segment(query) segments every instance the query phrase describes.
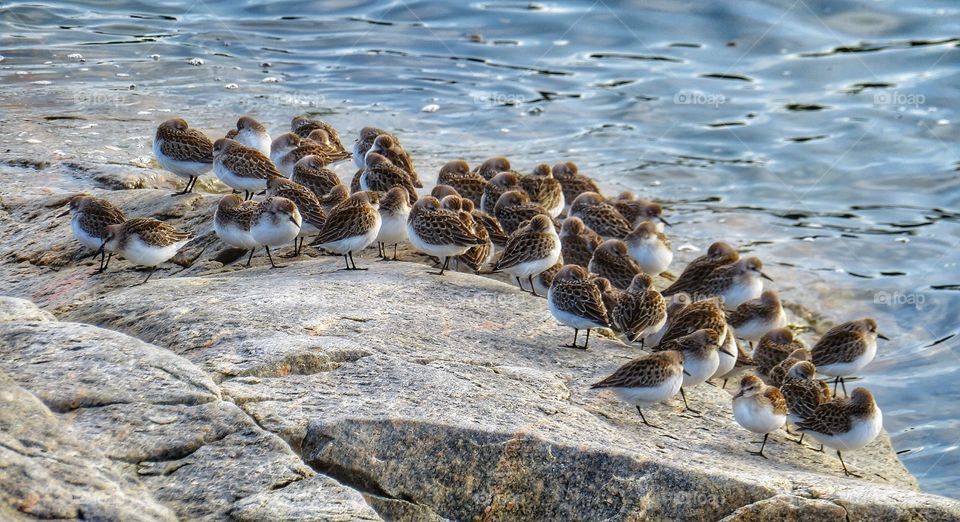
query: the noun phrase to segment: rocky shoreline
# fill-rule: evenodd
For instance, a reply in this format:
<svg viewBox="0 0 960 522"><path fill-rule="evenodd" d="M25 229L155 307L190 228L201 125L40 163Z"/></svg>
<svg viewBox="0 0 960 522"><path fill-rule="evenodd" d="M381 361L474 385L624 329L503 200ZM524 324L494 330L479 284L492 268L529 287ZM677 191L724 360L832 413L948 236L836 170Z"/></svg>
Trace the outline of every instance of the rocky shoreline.
<svg viewBox="0 0 960 522"><path fill-rule="evenodd" d="M201 193L172 199L166 189L95 191L132 215L156 217L199 236L145 286L128 288L144 276L117 259L106 274L91 276L95 264L70 236L68 219L56 219L69 194L60 190L0 193L1 279L9 296L0 301L0 387L3 395L0 458L0 514L6 519L296 520L703 519L754 520L802 516L806 519L952 520L960 518L960 502L922 493L897 458L887 436L844 458L864 479L844 478L835 458L789 442L781 431L772 437L768 461L746 454L751 438L730 416L730 390L700 385L689 394L704 416L685 414L678 400L650 410L670 431L648 430L632 409L607 394L590 391L588 385L639 353L636 348L602 337L586 352L560 348L570 334L552 321L544 302L495 279L451 272L442 278L429 275L423 258L401 251L407 262L385 263L365 259L369 273L341 272L341 259L311 254L275 271L258 255L249 270L228 263L240 254L223 248L211 231L210 216L219 196ZM807 324L794 312L790 322Z"/></svg>

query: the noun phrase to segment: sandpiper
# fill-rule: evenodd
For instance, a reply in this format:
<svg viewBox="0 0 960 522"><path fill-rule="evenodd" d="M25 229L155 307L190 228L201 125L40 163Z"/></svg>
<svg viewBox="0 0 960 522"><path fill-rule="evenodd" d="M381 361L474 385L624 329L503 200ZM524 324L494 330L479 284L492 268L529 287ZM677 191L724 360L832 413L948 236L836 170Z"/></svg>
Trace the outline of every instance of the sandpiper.
<svg viewBox="0 0 960 522"><path fill-rule="evenodd" d="M416 250L443 260L441 270L435 275L442 275L449 265L450 258L462 255L472 247L485 244L463 221L457 212L442 209L440 202L432 196L426 196L419 199L411 210L407 223L407 232L410 243Z"/></svg>
<svg viewBox="0 0 960 522"><path fill-rule="evenodd" d="M567 205L571 205L576 198L583 193L587 192L600 193L598 185L589 177L579 173L579 169L575 163L571 161L555 164L552 168L553 175L560 183L563 190L564 198Z"/></svg>
<svg viewBox="0 0 960 522"><path fill-rule="evenodd" d="M748 257L728 265L724 265L716 268L697 285L696 283L688 293L695 299L700 299L717 296L722 299L724 307L728 310L735 310L739 305L751 300L759 298L763 290L763 283L761 278L773 280L762 271L763 264L758 257Z"/></svg>
<svg viewBox="0 0 960 522"><path fill-rule="evenodd" d="M448 196L441 202L444 208L448 208L447 201L453 200L457 201L458 212L461 219L484 244L472 247L463 254L457 257L458 263L462 262L475 273L479 274L481 269L493 260L495 250L492 240L485 224L477 220L474 216L475 209L472 201L456 196Z"/></svg>
<svg viewBox="0 0 960 522"><path fill-rule="evenodd" d="M769 374L774 367L779 364L797 349L805 348L802 341L794 336L793 332L788 328L779 328L767 332L760 340L753 352L752 357L757 367L758 372L765 376Z"/></svg>
<svg viewBox="0 0 960 522"><path fill-rule="evenodd" d="M327 195L318 199L325 212L329 216L333 208L349 199L350 193L346 186L341 184L333 187Z"/></svg>
<svg viewBox="0 0 960 522"><path fill-rule="evenodd" d="M502 254L493 268L493 272L503 271L513 276L523 291L522 278L527 278L533 295L537 295L534 287L532 277L552 267L559 259L561 252L561 247L559 237L549 216L539 215L529 221L526 226L520 228L510 235Z"/></svg>
<svg viewBox="0 0 960 522"><path fill-rule="evenodd" d="M267 179L272 176L282 176L267 156L255 149L243 146L239 142L229 139L223 138L217 140L214 144L214 172L221 181L235 190L245 192L245 200L251 199L254 194L266 188Z"/></svg>
<svg viewBox="0 0 960 522"><path fill-rule="evenodd" d="M485 212L490 213L494 213L495 206L501 195L509 191L518 190L522 192L520 186L519 177L516 173L510 172L503 172L490 179L486 185L481 200L480 209Z"/></svg>
<svg viewBox="0 0 960 522"><path fill-rule="evenodd" d="M359 252L370 245L377 239L382 223L379 211L380 195L376 192L362 191L350 195L348 199L332 209L323 228L312 245L343 256L346 264L345 270L367 270L357 268L353 259L353 252Z"/></svg>
<svg viewBox="0 0 960 522"><path fill-rule="evenodd" d="M250 230L253 217L257 211L258 203L251 201L243 201L238 194L227 194L221 198L214 215L214 230L217 236L225 243L230 246L250 251L246 266L249 266L255 251L260 245L252 236Z"/></svg>
<svg viewBox="0 0 960 522"><path fill-rule="evenodd" d="M835 399L819 405L811 415L796 424L797 429L802 433L808 434L823 445L836 450L846 475L860 476L849 471L843 461L841 451L850 451L864 447L875 439L882 429L882 413L869 390L862 388L855 388L849 398Z"/></svg>
<svg viewBox="0 0 960 522"><path fill-rule="evenodd" d="M475 208L472 201L468 199L464 199L464 208L470 212L476 222L484 227L495 249L501 249L505 246L509 236L495 217ZM491 254L495 253L492 249Z"/></svg>
<svg viewBox="0 0 960 522"><path fill-rule="evenodd" d="M639 265L646 274L657 275L667 270L673 259L672 244L669 238L663 233L658 231L656 224L650 221L644 221L639 224L624 238L629 254Z"/></svg>
<svg viewBox="0 0 960 522"><path fill-rule="evenodd" d="M663 232L663 225L670 225L662 215L662 207L658 203L645 199L638 199L632 192L624 192L609 201L634 227L645 221L656 222L658 232Z"/></svg>
<svg viewBox="0 0 960 522"><path fill-rule="evenodd" d="M708 249L707 253L691 261L685 268L679 277L666 289L662 293L667 296L682 292L689 294L699 285L701 281L718 267L739 261L739 255L734 248L724 242L715 242Z"/></svg>
<svg viewBox="0 0 960 522"><path fill-rule="evenodd" d="M352 148L352 157L355 164L358 168L362 169L366 167L365 156L373 145L374 141L378 136L383 135L389 136L395 143L399 143L395 136L382 129L371 127L364 127L361 130L357 139L356 139Z"/></svg>
<svg viewBox="0 0 960 522"><path fill-rule="evenodd" d="M241 116L236 123L236 131L226 137L233 139L246 147L255 148L265 155L269 156L272 142L267 130L261 123L249 116Z"/></svg>
<svg viewBox="0 0 960 522"><path fill-rule="evenodd" d="M346 158L346 153L340 150L336 144L330 141L329 135L325 131L318 129L311 132L308 139L301 138L298 143L289 132L286 136L286 145L277 148L277 139L271 146L271 158L282 173L288 176L292 175L297 162L307 156L315 156L325 165L333 163ZM290 151L289 147L295 144L297 145ZM284 141L280 141L280 145L284 145ZM284 140L283 135L278 140Z"/></svg>
<svg viewBox="0 0 960 522"><path fill-rule="evenodd" d="M632 230L630 223L611 205L597 192L584 192L571 202L569 215L580 218L587 227L606 239L624 239Z"/></svg>
<svg viewBox="0 0 960 522"><path fill-rule="evenodd" d="M407 240L407 223L411 209L408 193L404 187L393 187L381 198L378 210L381 218L381 225L376 239L380 247L382 258L387 260L386 247L392 244L394 248L393 260L397 260L397 244Z"/></svg>
<svg viewBox="0 0 960 522"><path fill-rule="evenodd" d="M485 179L490 180L497 175L503 172L511 171L511 165L508 159L504 157L491 157L476 167L474 171Z"/></svg>
<svg viewBox="0 0 960 522"><path fill-rule="evenodd" d="M669 325L662 337L661 342L666 342L702 329L714 329L722 342L727 330L727 325L722 307L718 299L712 298L690 303L685 305L670 316Z"/></svg>
<svg viewBox="0 0 960 522"><path fill-rule="evenodd" d="M317 234L324 226L327 216L315 194L306 187L290 180L276 176L271 176L267 182L267 197L277 196L288 199L296 205L302 220L299 233L294 239L294 249L291 258L299 255L306 236Z"/></svg>
<svg viewBox="0 0 960 522"><path fill-rule="evenodd" d="M602 238L583 224L582 220L576 217L568 217L563 222L560 234L562 246L562 253L567 263L579 265L587 268L595 250L603 242Z"/></svg>
<svg viewBox="0 0 960 522"><path fill-rule="evenodd" d="M75 195L69 201L69 208L57 217L62 217L72 213L71 222L71 228L74 236L83 246L92 249L100 254L100 266L96 273L101 273L106 269L113 254L100 249L103 243L103 235L107 226L121 224L126 220L122 211L107 200L86 195Z"/></svg>
<svg viewBox="0 0 960 522"><path fill-rule="evenodd" d="M430 195L442 201L444 197L449 196L453 196L462 197L458 191L452 187L448 185L443 184L439 184L434 186L431 190Z"/></svg>
<svg viewBox="0 0 960 522"><path fill-rule="evenodd" d="M719 365L719 351L723 339L718 331L713 329L701 329L687 335L667 341L662 342L652 350L656 352L672 350L681 352L684 357L684 372L683 381L680 392L686 409L694 413L701 413L700 411L690 408L685 396L684 388L689 388L704 382L714 375Z"/></svg>
<svg viewBox="0 0 960 522"><path fill-rule="evenodd" d="M494 215L502 227L505 232L511 234L528 221L539 215L544 215L548 217L557 229L559 225L550 217L548 212L539 204L531 203L528 196L523 191L509 191L500 196L494 209Z"/></svg>
<svg viewBox="0 0 960 522"><path fill-rule="evenodd" d="M272 196L259 202L250 223L250 235L258 245L265 247L272 268L281 268L283 265L276 265L272 258L270 247L279 247L297 238L300 232L302 223L302 217L295 203L287 198Z"/></svg>
<svg viewBox="0 0 960 522"><path fill-rule="evenodd" d="M134 286L138 286L146 283L155 271L156 266L170 259L185 245L191 240L192 234L178 231L170 224L152 218L134 218L120 223L105 227L101 248L108 252L119 254L132 263L139 265L150 267L151 269L144 281Z"/></svg>
<svg viewBox="0 0 960 522"><path fill-rule="evenodd" d="M383 134L376 137L371 147L367 153L374 152L383 156L394 165L402 170L406 173L414 187L422 189L423 185L413 165L413 159L407 151L395 141L393 137L387 134Z"/></svg>
<svg viewBox="0 0 960 522"><path fill-rule="evenodd" d="M590 330L594 328L609 327L610 325L606 309L600 292L596 285L588 278L586 270L578 265L566 265L556 274L547 295L548 307L552 315L559 323L571 327L575 330L574 342L564 347L587 349L589 341ZM587 337L583 346L577 345L578 332L582 329L587 330Z"/></svg>
<svg viewBox="0 0 960 522"><path fill-rule="evenodd" d="M291 180L310 189L319 199L328 194L335 186L343 184L338 176L331 170L326 168L319 157L312 155L307 155L295 164Z"/></svg>
<svg viewBox="0 0 960 522"><path fill-rule="evenodd" d="M735 329L737 337L753 342L758 341L765 334L771 330L784 327L786 323L786 317L777 292L773 290L767 290L762 292L759 298L747 301L741 304L733 311L728 313L728 324Z"/></svg>
<svg viewBox="0 0 960 522"><path fill-rule="evenodd" d="M546 209L553 218L559 216L565 208L565 202L562 187L558 181L553 177L550 166L546 164L540 164L534 169L532 174L520 176L520 188L530 196L532 202L538 203Z"/></svg>
<svg viewBox="0 0 960 522"><path fill-rule="evenodd" d="M623 241L616 239L607 239L594 252L588 267L590 272L606 278L618 289L625 290L633 281L635 276L643 272L640 266L628 253L627 245Z"/></svg>
<svg viewBox="0 0 960 522"><path fill-rule="evenodd" d="M624 333L630 342L640 341L642 347L646 338L660 330L666 324L667 310L666 302L662 296L653 286L653 282L650 276L646 274L637 274L627 289L620 295L616 306L609 310L611 321L616 329Z"/></svg>
<svg viewBox="0 0 960 522"><path fill-rule="evenodd" d="M862 369L874 359L877 349L877 338L889 340L886 336L878 333L876 321L870 317L861 320L851 321L835 326L826 332L815 345L811 348L812 362L822 374L835 377L834 386L835 393L838 381L845 392L844 377L851 376Z"/></svg>
<svg viewBox="0 0 960 522"><path fill-rule="evenodd" d="M593 282L600 292L607 314L608 319L611 324L611 328L615 333L622 334L626 331L620 326L624 326L613 321L613 311L617 309L624 294L625 293L615 287L605 278L593 274L589 274L588 279Z"/></svg>
<svg viewBox="0 0 960 522"><path fill-rule="evenodd" d="M661 402L675 396L681 388L684 374L684 355L676 351L664 351L640 357L629 362L619 368L610 376L592 385L590 389L608 388L620 399L636 407L643 423L654 428L660 427L650 424L644 417L641 406Z"/></svg>
<svg viewBox="0 0 960 522"><path fill-rule="evenodd" d="M766 382L773 386L780 387L783 383L788 371L795 363L805 361L811 361L812 357L810 351L805 348L797 348L792 352L782 361L769 370L766 380Z"/></svg>
<svg viewBox="0 0 960 522"><path fill-rule="evenodd" d="M670 329L671 324L679 315L682 310L692 302L686 293L679 293L665 298L667 302L667 319L665 325L658 331L650 336L645 340L645 344L649 346L657 346Z"/></svg>
<svg viewBox="0 0 960 522"><path fill-rule="evenodd" d="M734 417L738 424L751 432L765 435L759 451L747 451L751 454L767 458L762 452L770 433L779 429L785 424L788 410L783 394L775 387L765 385L757 376L748 375L742 378L739 391L732 399Z"/></svg>
<svg viewBox="0 0 960 522"><path fill-rule="evenodd" d="M487 180L477 173L470 171L470 168L466 161L460 159L450 161L441 168L438 175L437 184L448 185L457 191L461 197L471 200L477 208L481 208L481 202L484 191L487 184Z"/></svg>
<svg viewBox="0 0 960 522"><path fill-rule="evenodd" d="M788 412L787 421L794 425L811 416L818 406L833 399L828 385L823 381L815 378L816 369L811 361L800 361L793 364L787 371L780 389L787 403ZM801 434L800 438L794 442L801 443L805 435Z"/></svg>
<svg viewBox="0 0 960 522"><path fill-rule="evenodd" d="M361 190L382 192L386 192L395 187L402 187L407 191L409 201L414 202L418 199L416 190L408 174L401 168L393 164L390 160L371 149L365 157L366 166L360 178L360 184Z"/></svg>
<svg viewBox="0 0 960 522"><path fill-rule="evenodd" d="M173 195L185 194L192 191L196 182L200 175L211 170L213 163L213 144L202 132L189 128L188 124L183 118L174 118L161 123L157 129L153 143L154 154L162 168L188 180L183 191Z"/></svg>
<svg viewBox="0 0 960 522"><path fill-rule="evenodd" d="M565 264L562 255L561 255L558 261L553 266L537 275L533 279L535 293L545 296L547 295L555 277Z"/></svg>
<svg viewBox="0 0 960 522"><path fill-rule="evenodd" d="M739 355L742 349L735 339L732 328L728 327L721 347L718 351L719 357L719 365L712 378L723 378L723 383L721 388L725 388L728 377L732 374L737 364Z"/></svg>
<svg viewBox="0 0 960 522"><path fill-rule="evenodd" d="M333 153L332 161L339 161L350 157L350 152L346 150L336 129L332 126L323 121L311 119L305 115L301 115L293 118L291 122L291 130L296 134L302 138L307 138L316 130L322 130L327 137L326 140L331 146Z"/></svg>
<svg viewBox="0 0 960 522"><path fill-rule="evenodd" d="M300 147L304 139L292 132L287 132L275 138L272 142L269 157L278 168L288 154ZM325 165L326 158L317 155L318 160Z"/></svg>

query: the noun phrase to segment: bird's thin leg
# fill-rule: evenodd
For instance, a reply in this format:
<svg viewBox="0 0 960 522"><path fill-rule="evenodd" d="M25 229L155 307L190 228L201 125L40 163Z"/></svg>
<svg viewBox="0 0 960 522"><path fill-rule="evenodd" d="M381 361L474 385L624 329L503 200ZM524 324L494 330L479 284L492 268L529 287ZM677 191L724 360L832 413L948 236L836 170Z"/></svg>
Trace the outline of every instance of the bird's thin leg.
<svg viewBox="0 0 960 522"><path fill-rule="evenodd" d="M348 253L352 267L352 270L369 270L366 268L357 268L357 267L353 258L352 251L348 252Z"/></svg>
<svg viewBox="0 0 960 522"><path fill-rule="evenodd" d="M188 186L186 192L190 193L194 190L198 177L194 177L192 176L188 182Z"/></svg>
<svg viewBox="0 0 960 522"><path fill-rule="evenodd" d="M578 344L577 346L577 341L579 329L575 328L574 327L575 335L572 344L566 345L561 345L561 347L574 348L579 348Z"/></svg>
<svg viewBox="0 0 960 522"><path fill-rule="evenodd" d="M848 397L848 394L846 389L845 388L845 382L843 377L839 377L839 381L845 397Z"/></svg>
<svg viewBox="0 0 960 522"><path fill-rule="evenodd" d="M645 418L640 407L636 406L638 412L644 424L652 428L661 429L662 429L660 426L654 425L648 422Z"/></svg>
<svg viewBox="0 0 960 522"><path fill-rule="evenodd" d="M342 255L344 256L345 264L346 266L344 270L350 270L350 266L348 257L346 253Z"/></svg>
<svg viewBox="0 0 960 522"><path fill-rule="evenodd" d="M765 434L765 435L759 451L752 451L748 450L747 452L752 455L755 455L760 456L766 459L766 455L763 454L763 450L765 446L765 444L769 436L769 433Z"/></svg>
<svg viewBox="0 0 960 522"><path fill-rule="evenodd" d="M446 256L439 272L429 272L429 274L442 276L447 268L448 268L450 260L450 256Z"/></svg>
<svg viewBox="0 0 960 522"><path fill-rule="evenodd" d="M269 246L265 246L266 251L271 264L271 269L278 268L282 268L286 265L276 265L272 259L272 257Z"/></svg>
<svg viewBox="0 0 960 522"><path fill-rule="evenodd" d="M255 248L250 250L250 253L248 257L248 260L245 266L248 267L250 266L252 259L253 256L256 250Z"/></svg>
<svg viewBox="0 0 960 522"><path fill-rule="evenodd" d="M516 277L515 278L517 283L520 289L525 292L526 291L522 284L522 282L518 276Z"/></svg>
<svg viewBox="0 0 960 522"><path fill-rule="evenodd" d="M834 383L833 394L834 398L836 396L837 388L837 387L839 383L839 377L836 377Z"/></svg>
<svg viewBox="0 0 960 522"><path fill-rule="evenodd" d="M695 410L689 407L685 394L683 387L681 387L680 390L681 395L686 409L694 413L699 414L701 413L701 411Z"/></svg>
<svg viewBox="0 0 960 522"><path fill-rule="evenodd" d="M844 460L843 462L841 451L837 449L837 455L840 461L846 476L851 476L860 478L862 475L849 471L845 465Z"/></svg>
<svg viewBox="0 0 960 522"><path fill-rule="evenodd" d="M582 348L585 350L588 349L589 340L591 331L592 330L588 328L587 330L585 343Z"/></svg>
<svg viewBox="0 0 960 522"><path fill-rule="evenodd" d="M528 278L530 286L532 295L534 296L538 296L539 297L540 296L536 293L534 284L532 280L532 275L528 276Z"/></svg>
<svg viewBox="0 0 960 522"><path fill-rule="evenodd" d="M393 260L395 261L398 259L397 254L397 249L398 245L396 242L394 245L394 251Z"/></svg>
<svg viewBox="0 0 960 522"><path fill-rule="evenodd" d="M131 286L138 286L146 284L147 282L153 274L156 269L155 265L154 267L151 267L151 269L146 278L140 283Z"/></svg>
<svg viewBox="0 0 960 522"><path fill-rule="evenodd" d="M721 389L725 389L725 387L728 381L728 378L724 378Z"/></svg>

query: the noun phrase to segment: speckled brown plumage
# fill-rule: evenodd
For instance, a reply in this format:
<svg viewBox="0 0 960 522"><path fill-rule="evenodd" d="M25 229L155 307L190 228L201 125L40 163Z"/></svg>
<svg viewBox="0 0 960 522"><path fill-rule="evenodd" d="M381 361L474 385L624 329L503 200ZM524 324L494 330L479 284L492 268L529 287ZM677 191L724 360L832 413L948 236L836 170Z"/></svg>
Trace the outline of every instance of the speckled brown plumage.
<svg viewBox="0 0 960 522"><path fill-rule="evenodd" d="M780 363L796 350L805 347L799 339L795 339L792 331L787 328L780 328L771 331L764 335L758 343L752 355L752 357L757 367L758 372L766 376L776 365Z"/></svg>
<svg viewBox="0 0 960 522"><path fill-rule="evenodd" d="M267 182L267 197L283 197L293 202L296 206L304 223L308 223L318 230L322 229L327 219L327 215L315 194L306 187L290 180L279 177L271 177Z"/></svg>
<svg viewBox="0 0 960 522"><path fill-rule="evenodd" d="M669 325L661 340L661 343L686 335L701 329L712 329L725 335L726 329L726 322L723 307L717 299L708 299L689 304L681 309L671 316Z"/></svg>
<svg viewBox="0 0 960 522"><path fill-rule="evenodd" d="M585 226L578 217L568 217L563 223L560 234L564 259L569 263L579 265L587 268L595 250L604 241L601 237Z"/></svg>
<svg viewBox="0 0 960 522"><path fill-rule="evenodd" d="M198 130L189 128L187 122L181 118L175 118L163 122L157 129L155 138L159 143L159 148L163 154L175 160L202 163L213 163L213 144L208 137Z"/></svg>
<svg viewBox="0 0 960 522"><path fill-rule="evenodd" d="M691 261L676 280L666 289L662 291L663 295L668 296L681 292L691 293L699 283L718 267L739 261L739 255L731 246L723 242L715 242L708 249L707 253Z"/></svg>
<svg viewBox="0 0 960 522"><path fill-rule="evenodd" d="M623 290L628 289L636 275L642 273L642 269L636 261L628 255L626 243L617 239L611 239L602 243L594 252L588 267L589 271L607 279L617 288Z"/></svg>
<svg viewBox="0 0 960 522"><path fill-rule="evenodd" d="M602 388L613 388L654 387L681 374L683 370L683 354L676 351L663 351L640 357L629 362L617 369L614 373L602 380L591 385L591 389Z"/></svg>
<svg viewBox="0 0 960 522"><path fill-rule="evenodd" d="M633 227L622 215L599 194L594 192L583 192L571 204L569 215L580 218L585 225L604 238L611 238L622 239L630 233Z"/></svg>
<svg viewBox="0 0 960 522"><path fill-rule="evenodd" d="M331 170L326 168L322 162L318 157L310 155L303 158L295 164L294 170L291 180L311 190L318 198L325 196L336 186L343 184L338 176Z"/></svg>
<svg viewBox="0 0 960 522"><path fill-rule="evenodd" d="M379 221L379 214L377 208L379 197L376 193L368 192L359 192L352 195L345 201L332 209L312 246L317 246L365 234Z"/></svg>
<svg viewBox="0 0 960 522"><path fill-rule="evenodd" d="M394 187L401 187L407 190L410 202L416 202L418 197L416 190L410 179L409 175L402 169L393 164L385 157L376 152L370 151L365 157L366 167L362 173L360 180L361 188L374 191L385 192Z"/></svg>

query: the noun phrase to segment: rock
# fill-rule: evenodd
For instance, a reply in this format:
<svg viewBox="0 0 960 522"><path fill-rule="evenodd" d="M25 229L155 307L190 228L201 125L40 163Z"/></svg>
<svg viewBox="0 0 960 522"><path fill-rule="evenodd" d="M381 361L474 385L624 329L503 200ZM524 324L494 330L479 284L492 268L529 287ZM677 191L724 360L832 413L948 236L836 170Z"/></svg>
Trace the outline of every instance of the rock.
<svg viewBox="0 0 960 522"><path fill-rule="evenodd" d="M171 521L177 520L173 512L156 501L142 484L127 478L104 456L89 446L73 428L50 411L42 402L4 373L0 372L0 480L0 517L4 520L27 520L48 519L71 520L145 520Z"/></svg>
<svg viewBox="0 0 960 522"><path fill-rule="evenodd" d="M373 509L364 501L364 497L357 492L345 488L333 479L321 475L317 475L282 488L264 492L244 499L236 503L229 516L240 522L270 522L279 520L292 521L324 521L333 522L376 521L381 519ZM316 498L324 498L324 503L317 503Z"/></svg>
<svg viewBox="0 0 960 522"><path fill-rule="evenodd" d="M794 522L804 520L846 520L846 510L841 506L827 500L813 499L787 494L781 494L740 508L728 516L723 518L721 522L765 522L771 520L776 520L786 522Z"/></svg>
<svg viewBox="0 0 960 522"><path fill-rule="evenodd" d="M45 321L56 320L52 314L41 309L35 304L28 300L11 297L0 296L0 322L13 321Z"/></svg>
<svg viewBox="0 0 960 522"><path fill-rule="evenodd" d="M317 475L279 437L260 428L232 402L221 400L222 392L207 374L185 359L167 350L115 332L83 324L48 321L10 321L0 323L0 367L18 384L34 394L31 398L58 425L69 426L78 446L94 448L96 458L115 462L125 485L160 507L156 518L222 519L235 509L250 510L250 502L240 505L243 500L254 496L268 509L295 503L275 492ZM312 510L337 512L352 504L354 511L376 519L359 494L330 479L315 482L324 487L312 492ZM70 517L100 513L111 519L138 518L137 502L130 501L125 516L108 517L115 504L91 497L75 515L65 493L44 501L42 513ZM109 484L96 476L79 485L104 491ZM33 497L25 490L4 503L10 507ZM24 408L25 399L14 397L2 403L11 408ZM42 438L45 432L29 424L24 429L25 434ZM145 507L143 519L154 515ZM125 496L116 494L118 506Z"/></svg>
<svg viewBox="0 0 960 522"><path fill-rule="evenodd" d="M365 257L357 262L372 266L368 273L342 272L339 258L306 259L281 270L256 268L150 281L150 291L117 289L94 301L79 302L64 313L69 319L105 325L165 346L222 379L220 389L262 427L283 437L314 469L360 491L386 518L505 519L720 519L743 507L785 510L780 500L757 504L782 495L825 500L844 509L851 520L881 514L886 518L960 517L960 502L916 492L916 482L897 460L886 436L844 458L866 479L845 479L836 458L787 441L783 433L773 434L769 461L746 454L754 437L734 423L730 409L731 392L704 385L687 392L703 418L684 414L679 401L650 410L648 417L671 427L669 433L642 426L634 409L588 386L640 352L616 341L596 338L587 352L560 348L572 333L550 320L544 301L488 278L452 273L441 278L427 275L424 264L375 263ZM796 501L800 512L834 509L822 504Z"/></svg>

